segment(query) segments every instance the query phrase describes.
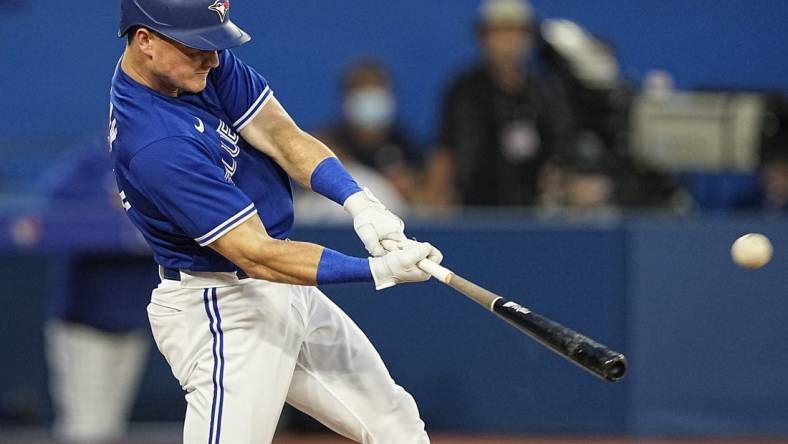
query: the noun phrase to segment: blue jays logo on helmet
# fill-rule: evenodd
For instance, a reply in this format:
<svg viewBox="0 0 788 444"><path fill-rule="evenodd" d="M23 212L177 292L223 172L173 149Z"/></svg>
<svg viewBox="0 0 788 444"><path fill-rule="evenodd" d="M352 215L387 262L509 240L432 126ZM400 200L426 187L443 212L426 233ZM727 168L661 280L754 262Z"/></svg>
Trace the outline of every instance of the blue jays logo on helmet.
<svg viewBox="0 0 788 444"><path fill-rule="evenodd" d="M158 32L189 47L204 50L222 50L241 45L249 41L251 37L230 20L230 0L121 0L121 18L118 36L123 36L134 26L142 26ZM216 21L217 14L220 20Z"/></svg>
<svg viewBox="0 0 788 444"><path fill-rule="evenodd" d="M222 23L225 19L230 8L230 0L216 0L213 4L209 6L209 9L216 12L219 16Z"/></svg>

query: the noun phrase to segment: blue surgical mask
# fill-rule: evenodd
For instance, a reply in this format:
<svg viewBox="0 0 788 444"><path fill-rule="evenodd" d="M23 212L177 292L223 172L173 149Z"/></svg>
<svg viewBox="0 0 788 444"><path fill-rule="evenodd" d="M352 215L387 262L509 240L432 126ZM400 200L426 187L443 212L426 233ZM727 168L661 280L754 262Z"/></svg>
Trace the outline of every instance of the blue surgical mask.
<svg viewBox="0 0 788 444"><path fill-rule="evenodd" d="M348 123L361 128L371 130L384 128L391 124L394 118L396 106L393 95L387 90L382 88L364 88L356 91L345 97L343 108L345 117Z"/></svg>

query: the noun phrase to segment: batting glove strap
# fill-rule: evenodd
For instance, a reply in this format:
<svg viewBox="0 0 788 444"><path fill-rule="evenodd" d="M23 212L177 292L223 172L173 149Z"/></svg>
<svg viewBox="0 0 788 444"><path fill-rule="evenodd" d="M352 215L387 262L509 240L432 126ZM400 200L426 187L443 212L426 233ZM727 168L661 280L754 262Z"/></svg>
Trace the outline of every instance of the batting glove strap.
<svg viewBox="0 0 788 444"><path fill-rule="evenodd" d="M388 253L381 257L375 257L369 258L370 268L377 291L405 282L419 282L428 280L431 276L416 265L423 259L429 259L439 263L442 259L442 254L430 244L411 241L405 241L398 244L398 249Z"/></svg>
<svg viewBox="0 0 788 444"><path fill-rule="evenodd" d="M349 196L345 201L343 205L344 209L354 218L356 217L364 211L371 208L382 210L386 210L386 208L374 194L365 186L363 189Z"/></svg>
<svg viewBox="0 0 788 444"><path fill-rule="evenodd" d="M395 279L393 273L384 257L372 257L368 259L376 290L382 290L393 286L398 283Z"/></svg>

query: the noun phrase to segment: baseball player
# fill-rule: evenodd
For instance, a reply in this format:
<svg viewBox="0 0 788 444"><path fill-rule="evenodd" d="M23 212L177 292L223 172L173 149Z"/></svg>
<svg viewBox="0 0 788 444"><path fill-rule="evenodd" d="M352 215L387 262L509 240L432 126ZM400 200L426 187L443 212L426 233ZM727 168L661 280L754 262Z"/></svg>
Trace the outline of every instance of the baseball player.
<svg viewBox="0 0 788 444"><path fill-rule="evenodd" d="M148 324L144 309L149 300L149 289L157 278L152 272L139 279L124 285L124 300L117 301L117 283L110 279L94 279L101 266L115 256L89 252L77 252L63 256L64 269L63 284L54 287L48 302L47 319L44 326L45 349L49 374L49 387L54 417L52 432L57 443L77 444L118 442L125 433L127 424L150 351ZM110 170L105 131L97 131L89 137L79 141L74 149L68 149L63 159L55 162L40 179L38 187L52 205L75 208L87 201L94 207L109 212L123 211L117 200L114 176ZM137 268L132 264L119 267Z"/></svg>
<svg viewBox="0 0 788 444"><path fill-rule="evenodd" d="M403 222L354 181L328 148L298 128L275 97L266 80L227 49L249 42L250 37L229 20L229 0L121 0L120 33L128 42L112 81L109 132L110 149L122 204L153 250L162 281L152 294L148 312L154 339L186 393L185 443L234 444L270 442L284 401L316 418L341 435L362 443L429 443L413 398L392 380L377 352L353 321L316 288L316 284L374 282L377 289L430 278L416 264L426 258L439 262L442 254L429 244L405 239ZM344 206L371 258L351 257L318 245L286 240L293 221L290 179Z"/></svg>

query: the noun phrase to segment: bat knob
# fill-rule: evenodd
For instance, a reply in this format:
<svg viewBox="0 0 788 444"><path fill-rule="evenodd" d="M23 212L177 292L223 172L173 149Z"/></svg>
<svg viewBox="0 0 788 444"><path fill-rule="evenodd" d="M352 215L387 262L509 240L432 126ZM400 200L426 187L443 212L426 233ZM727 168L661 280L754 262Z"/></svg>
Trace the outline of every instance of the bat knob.
<svg viewBox="0 0 788 444"><path fill-rule="evenodd" d="M620 354L615 357L604 363L604 370L603 370L605 379L611 382L615 382L623 378L626 374L628 365L625 356Z"/></svg>

